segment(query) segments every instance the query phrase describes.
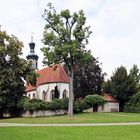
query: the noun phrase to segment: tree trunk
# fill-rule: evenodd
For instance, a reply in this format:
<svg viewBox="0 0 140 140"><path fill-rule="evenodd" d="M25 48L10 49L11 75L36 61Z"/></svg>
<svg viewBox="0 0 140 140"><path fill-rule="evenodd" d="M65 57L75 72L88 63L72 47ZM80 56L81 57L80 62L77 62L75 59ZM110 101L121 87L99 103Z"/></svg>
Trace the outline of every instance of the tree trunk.
<svg viewBox="0 0 140 140"><path fill-rule="evenodd" d="M69 74L69 78L70 82L69 87L69 101L68 110L68 114L69 116L73 116L73 103L74 99L73 86L73 69Z"/></svg>
<svg viewBox="0 0 140 140"><path fill-rule="evenodd" d="M0 118L3 118L3 112L0 111Z"/></svg>
<svg viewBox="0 0 140 140"><path fill-rule="evenodd" d="M124 101L120 101L119 104L119 111L122 112L124 111L124 103L125 105Z"/></svg>

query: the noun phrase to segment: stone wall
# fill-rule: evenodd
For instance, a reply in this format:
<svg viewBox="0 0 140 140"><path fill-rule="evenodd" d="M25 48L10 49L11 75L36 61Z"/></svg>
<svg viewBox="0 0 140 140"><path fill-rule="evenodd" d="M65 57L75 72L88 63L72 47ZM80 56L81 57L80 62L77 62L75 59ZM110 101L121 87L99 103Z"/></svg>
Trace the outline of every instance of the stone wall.
<svg viewBox="0 0 140 140"><path fill-rule="evenodd" d="M21 114L21 117L38 117L51 116L60 115L67 114L67 111L65 110L60 110L52 111L44 110L41 110L32 112L27 111Z"/></svg>

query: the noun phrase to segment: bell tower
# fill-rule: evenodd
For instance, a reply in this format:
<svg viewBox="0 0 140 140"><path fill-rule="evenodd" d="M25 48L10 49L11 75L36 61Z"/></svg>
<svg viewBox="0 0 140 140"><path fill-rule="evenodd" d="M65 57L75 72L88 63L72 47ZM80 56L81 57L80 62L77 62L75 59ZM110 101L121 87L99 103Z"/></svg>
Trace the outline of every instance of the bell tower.
<svg viewBox="0 0 140 140"><path fill-rule="evenodd" d="M31 42L29 44L30 49L30 53L26 56L27 60L32 64L32 68L34 69L38 69L38 57L39 59L38 55L35 54L35 43L33 41L33 34L31 37Z"/></svg>

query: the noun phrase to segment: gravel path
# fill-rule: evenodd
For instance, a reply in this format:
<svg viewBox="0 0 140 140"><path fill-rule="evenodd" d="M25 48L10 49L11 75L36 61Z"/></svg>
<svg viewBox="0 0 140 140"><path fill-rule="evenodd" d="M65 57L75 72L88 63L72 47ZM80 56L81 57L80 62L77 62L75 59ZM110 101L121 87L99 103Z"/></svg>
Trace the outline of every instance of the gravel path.
<svg viewBox="0 0 140 140"><path fill-rule="evenodd" d="M32 127L39 126L113 126L128 125L140 125L140 122L130 122L126 123L91 123L87 124L89 123L77 124L29 124L15 123L0 123L0 127L6 127L11 126L9 127L20 126L27 126L25 127L32 126Z"/></svg>

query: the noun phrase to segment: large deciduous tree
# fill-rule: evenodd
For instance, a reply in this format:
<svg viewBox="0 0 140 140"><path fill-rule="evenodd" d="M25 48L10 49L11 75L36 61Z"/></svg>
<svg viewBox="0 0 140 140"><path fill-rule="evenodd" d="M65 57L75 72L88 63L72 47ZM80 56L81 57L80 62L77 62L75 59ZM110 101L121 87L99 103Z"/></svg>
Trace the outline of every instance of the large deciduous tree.
<svg viewBox="0 0 140 140"><path fill-rule="evenodd" d="M21 58L23 44L14 36L12 34L11 36L6 34L6 32L0 31L0 117L2 117L4 112L8 111L9 112L17 113L17 102L22 98L24 93L25 93L25 89L24 85L26 80L28 84L29 83L33 85L36 83L36 75L27 62L27 61Z"/></svg>
<svg viewBox="0 0 140 140"><path fill-rule="evenodd" d="M83 66L82 67L79 63L75 65L74 72L74 93L75 99L82 98L83 98L88 95L97 94L101 94L101 88L104 78L104 74L102 73L102 69L101 69L99 61L93 57L92 61L89 63L87 63Z"/></svg>
<svg viewBox="0 0 140 140"><path fill-rule="evenodd" d="M86 18L83 11L82 10L77 13L75 13L71 14L69 10L64 10L59 13L58 14L50 2L48 5L48 9L45 9L44 14L43 16L46 21L46 24L44 32L44 36L43 41L46 46L47 47L42 48L45 57L44 58L44 64L50 65L56 63L61 63L66 65L70 82L70 88L69 101L68 114L69 116L73 116L73 101L74 97L73 90L73 83L74 71L73 73L75 63L79 62L82 64L86 63L91 60L91 53L90 51L86 51L85 46L88 42L88 39L91 33L89 29L90 27L85 26L86 22Z"/></svg>

